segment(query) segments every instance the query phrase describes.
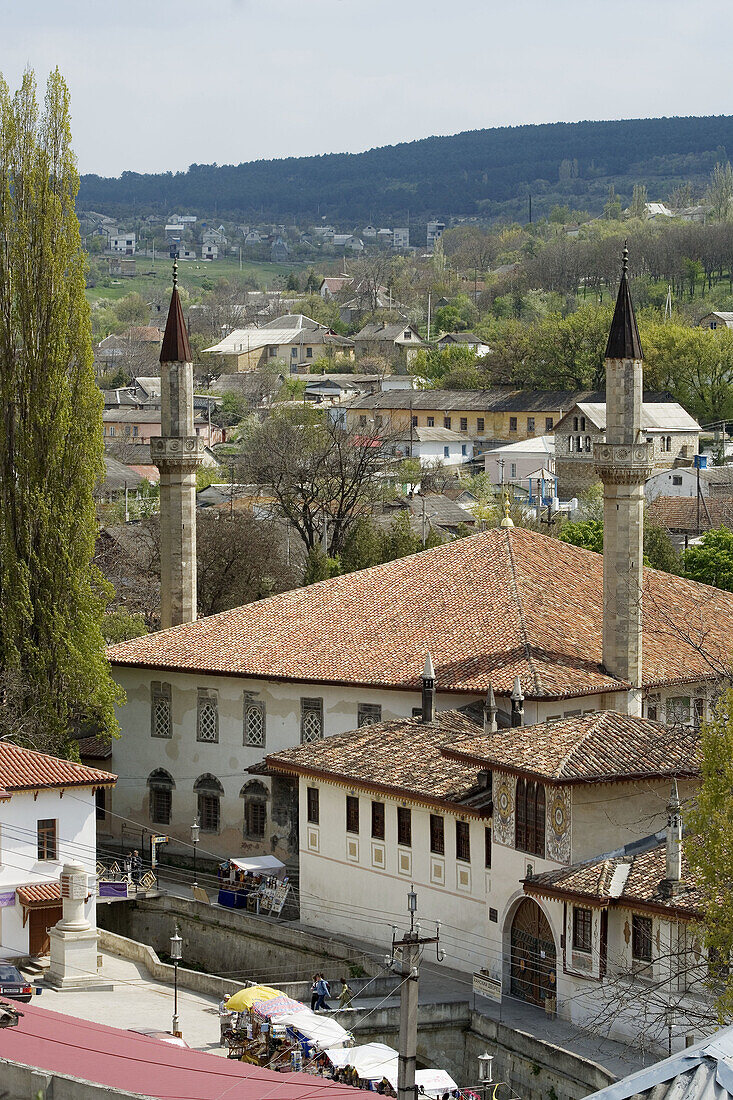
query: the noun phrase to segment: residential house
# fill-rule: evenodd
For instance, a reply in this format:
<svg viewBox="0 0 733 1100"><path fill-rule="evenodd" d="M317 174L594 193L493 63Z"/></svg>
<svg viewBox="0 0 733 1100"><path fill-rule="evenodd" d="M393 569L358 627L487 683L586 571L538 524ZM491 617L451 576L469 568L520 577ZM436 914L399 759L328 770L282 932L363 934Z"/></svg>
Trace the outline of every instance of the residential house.
<svg viewBox="0 0 733 1100"><path fill-rule="evenodd" d="M287 262L290 256L290 251L286 242L279 234L272 242L270 250L270 262L281 263Z"/></svg>
<svg viewBox="0 0 733 1100"><path fill-rule="evenodd" d="M696 497L699 491L702 496L711 497L728 497L733 495L733 464L722 466L709 466L699 469L689 466L682 466L669 470L662 470L653 474L645 483L645 499L649 503L658 496L675 497Z"/></svg>
<svg viewBox="0 0 733 1100"><path fill-rule="evenodd" d="M407 366L411 364L418 350L425 346L415 326L408 323L389 323L371 322L366 325L354 336L356 358L375 355L384 357Z"/></svg>
<svg viewBox="0 0 733 1100"><path fill-rule="evenodd" d="M566 496L578 496L597 480L594 464L593 445L606 439L606 401L583 400L576 403L554 427L556 471L561 492ZM690 464L699 447L700 426L676 401L649 401L645 398L642 410L642 430L648 443L653 446L653 467L655 471L671 469L681 462Z"/></svg>
<svg viewBox="0 0 733 1100"><path fill-rule="evenodd" d="M353 359L354 342L338 335L329 328L301 314L288 314L276 318L259 327L253 326L234 330L219 342L204 351L222 357L222 371L230 373L248 371L264 366L269 362L279 361L287 364L291 371L295 371L317 359L337 354Z"/></svg>
<svg viewBox="0 0 733 1100"><path fill-rule="evenodd" d="M89 877L89 887L84 916L96 927L96 838L97 794L112 789L117 777L107 772L24 748L6 741L0 741L0 827L2 835L2 860L0 864L0 927L3 957L10 959L24 959L47 955L49 948L48 931L62 916L59 876L64 862L82 863Z"/></svg>
<svg viewBox="0 0 733 1100"><path fill-rule="evenodd" d="M383 528L388 527L394 518L402 512L407 511L412 531L420 535L424 540L428 532L436 532L443 537L448 536L456 536L467 528L476 528L476 519L469 507L469 503L475 503L475 498L469 493L460 493L468 499L461 500L455 499L447 493L411 492L404 496L397 497L383 504L381 513L375 513L373 517L376 523Z"/></svg>
<svg viewBox="0 0 733 1100"><path fill-rule="evenodd" d="M510 483L524 483L540 468L546 469L550 474L554 474L554 464L555 442L553 435L547 434L534 437L483 451L485 472L489 475L493 484L498 486Z"/></svg>
<svg viewBox="0 0 733 1100"><path fill-rule="evenodd" d="M135 253L136 243L136 236L134 232L120 233L110 236L109 241L109 247L110 251L131 256Z"/></svg>
<svg viewBox="0 0 733 1100"><path fill-rule="evenodd" d="M701 494L700 498L656 495L645 511L647 522L663 528L668 531L674 542L680 546L685 546L690 538L694 538L710 530L722 527L733 528L733 495L712 497Z"/></svg>
<svg viewBox="0 0 733 1100"><path fill-rule="evenodd" d="M469 331L457 332L443 333L439 335L435 342L439 348L444 349L450 346L460 346L467 347L480 357L488 354L491 349L482 339L475 334Z"/></svg>
<svg viewBox="0 0 733 1100"><path fill-rule="evenodd" d="M394 453L399 457L409 457L419 459L421 466L458 465L469 462L473 459L473 444L471 440L457 431L442 427L420 428L412 427L393 442Z"/></svg>
<svg viewBox="0 0 733 1100"><path fill-rule="evenodd" d="M347 250L356 253L363 252L364 248L363 240L352 234L334 234L332 242L335 247L345 251Z"/></svg>
<svg viewBox="0 0 733 1100"><path fill-rule="evenodd" d="M404 227L400 228L394 228L392 232L392 246L394 250L405 250L409 249L410 243L410 234L409 227Z"/></svg>
<svg viewBox="0 0 733 1100"><path fill-rule="evenodd" d="M154 361L157 357L162 341L162 331L154 325L134 326L119 334L111 334L101 340L94 349L95 363L110 366L117 366L120 360L129 360L131 364L137 359L143 367L149 360Z"/></svg>
<svg viewBox="0 0 733 1100"><path fill-rule="evenodd" d="M433 220L427 223L427 248L428 252L432 253L438 240L441 239L447 225L441 221Z"/></svg>
<svg viewBox="0 0 733 1100"><path fill-rule="evenodd" d="M108 268L110 276L133 278L137 274L136 261L134 257L118 254L109 258L108 264Z"/></svg>
<svg viewBox="0 0 733 1100"><path fill-rule="evenodd" d="M372 240L376 240L377 234L377 228L371 225L365 226L362 231L362 235L365 239Z"/></svg>
<svg viewBox="0 0 733 1100"><path fill-rule="evenodd" d="M705 315L699 322L699 326L708 329L729 329L733 328L733 312L716 311Z"/></svg>
<svg viewBox="0 0 733 1100"><path fill-rule="evenodd" d="M202 244L201 255L201 260L210 261L217 260L219 253L219 246L211 241L206 243Z"/></svg>
<svg viewBox="0 0 733 1100"><path fill-rule="evenodd" d="M161 431L161 407L139 409L108 409L103 412L103 434L105 443L131 440L149 444L152 437L159 436ZM224 431L216 425L210 424L207 417L201 410L194 415L194 428L196 435L204 439L209 447L224 441Z"/></svg>
<svg viewBox="0 0 733 1100"><path fill-rule="evenodd" d="M347 275L341 275L337 277L324 277L321 282L319 289L319 293L322 298L327 301L334 300L343 287L352 283L352 277Z"/></svg>
<svg viewBox="0 0 733 1100"><path fill-rule="evenodd" d="M180 245L177 250L177 259L184 261L195 261L197 257L197 253L195 248L192 248L185 245Z"/></svg>

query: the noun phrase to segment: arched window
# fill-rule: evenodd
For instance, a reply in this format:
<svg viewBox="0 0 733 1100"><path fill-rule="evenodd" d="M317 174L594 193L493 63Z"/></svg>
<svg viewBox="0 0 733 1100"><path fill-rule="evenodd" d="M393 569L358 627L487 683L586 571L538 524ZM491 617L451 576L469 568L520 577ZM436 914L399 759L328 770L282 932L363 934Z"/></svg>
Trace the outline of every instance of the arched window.
<svg viewBox="0 0 733 1100"><path fill-rule="evenodd" d="M171 820L172 800L172 792L176 785L171 775L163 769L156 769L149 776L147 782L149 790L149 815L152 823L164 825L169 825Z"/></svg>
<svg viewBox="0 0 733 1100"><path fill-rule="evenodd" d="M667 452L671 452L672 448L672 441L670 436L666 436L666 448Z"/></svg>
<svg viewBox="0 0 733 1100"><path fill-rule="evenodd" d="M585 451L590 453L591 449L591 440L590 436L586 436L585 439Z"/></svg>
<svg viewBox="0 0 733 1100"><path fill-rule="evenodd" d="M573 452L573 436L569 434L568 439L568 452L571 453Z"/></svg>
<svg viewBox="0 0 733 1100"><path fill-rule="evenodd" d="M198 778L194 785L194 790L197 794L198 810L198 818L202 832L217 833L220 827L220 799L224 792L221 784L213 775L206 773Z"/></svg>
<svg viewBox="0 0 733 1100"><path fill-rule="evenodd" d="M252 780L243 786L239 794L244 800L244 837L251 839L263 839L266 831L268 791L264 784L256 780Z"/></svg>
<svg viewBox="0 0 733 1100"><path fill-rule="evenodd" d="M526 851L526 792L527 784L525 779L518 779L516 784L515 817L515 846L518 851Z"/></svg>
<svg viewBox="0 0 733 1100"><path fill-rule="evenodd" d="M582 438L579 434L576 438L576 449L578 453L581 453L583 448L582 445Z"/></svg>
<svg viewBox="0 0 733 1100"><path fill-rule="evenodd" d="M515 846L517 850L544 857L545 853L545 820L546 806L544 785L518 778L516 787L515 812Z"/></svg>

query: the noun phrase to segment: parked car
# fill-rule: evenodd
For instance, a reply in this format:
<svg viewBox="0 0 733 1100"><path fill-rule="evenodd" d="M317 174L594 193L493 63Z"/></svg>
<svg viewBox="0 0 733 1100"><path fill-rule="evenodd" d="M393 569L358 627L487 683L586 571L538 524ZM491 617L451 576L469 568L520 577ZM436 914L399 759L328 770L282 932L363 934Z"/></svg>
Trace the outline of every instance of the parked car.
<svg viewBox="0 0 733 1100"><path fill-rule="evenodd" d="M9 964L0 964L0 996L6 997L23 1002L29 1002L33 994L32 987L16 967Z"/></svg>

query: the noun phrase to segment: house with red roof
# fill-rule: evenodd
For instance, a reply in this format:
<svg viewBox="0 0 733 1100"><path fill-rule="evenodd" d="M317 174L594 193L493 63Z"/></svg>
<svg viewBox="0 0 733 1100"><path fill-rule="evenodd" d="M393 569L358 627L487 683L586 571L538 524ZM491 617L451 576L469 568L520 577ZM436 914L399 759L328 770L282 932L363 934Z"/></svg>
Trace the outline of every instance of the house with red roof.
<svg viewBox="0 0 733 1100"><path fill-rule="evenodd" d="M85 917L96 927L96 823L98 799L116 784L116 775L86 765L54 757L6 742L0 742L0 942L4 958L20 959L47 955L49 948L48 929L57 923L62 914L59 876L64 862L82 863L89 877L89 886L85 909Z"/></svg>

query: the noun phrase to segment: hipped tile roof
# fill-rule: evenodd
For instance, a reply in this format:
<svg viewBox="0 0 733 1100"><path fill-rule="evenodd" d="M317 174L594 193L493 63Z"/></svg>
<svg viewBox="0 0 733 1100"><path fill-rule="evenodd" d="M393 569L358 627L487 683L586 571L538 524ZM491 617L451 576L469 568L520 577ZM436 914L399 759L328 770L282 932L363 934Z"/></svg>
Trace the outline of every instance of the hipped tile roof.
<svg viewBox="0 0 733 1100"><path fill-rule="evenodd" d="M107 650L112 664L303 682L355 684L418 690L426 652L432 652L439 692L485 693L490 680L497 695L511 694L515 676L520 676L526 698L571 697L626 688L602 668L603 556L518 527L494 529L382 565L281 594L213 616L118 644ZM733 594L654 570L645 570L643 679L645 686L710 678L728 665L733 629Z"/></svg>
<svg viewBox="0 0 733 1100"><path fill-rule="evenodd" d="M646 719L610 711L604 711L516 729L506 729L493 734L458 739L445 750L450 756L482 768L498 768L513 772L532 775L557 784L619 781L650 776L695 776L699 774L700 741L696 730L685 727L672 729Z"/></svg>
<svg viewBox="0 0 733 1100"><path fill-rule="evenodd" d="M113 785L118 777L113 774L70 761L31 750L6 742L0 742L0 788L7 792L48 788L64 788L78 786L94 786Z"/></svg>
<svg viewBox="0 0 733 1100"><path fill-rule="evenodd" d="M16 888L16 894L21 905L27 908L36 907L40 908L61 903L60 881L55 881L24 886Z"/></svg>
<svg viewBox="0 0 733 1100"><path fill-rule="evenodd" d="M476 730L476 724L460 712L452 711L438 714L434 723L426 724L419 718L390 721L363 727L353 732L335 736L270 755L266 759L267 768L273 771L322 777L333 781L406 796L412 800L431 804L435 802L456 804L476 787L478 768L459 760L446 758L442 750L458 737L471 736Z"/></svg>
<svg viewBox="0 0 733 1100"><path fill-rule="evenodd" d="M723 526L733 527L733 496L707 496L701 495L699 506L696 497L657 496L647 507L646 514L649 522L664 527L670 531L692 533L697 531L699 518L699 530L703 532Z"/></svg>

